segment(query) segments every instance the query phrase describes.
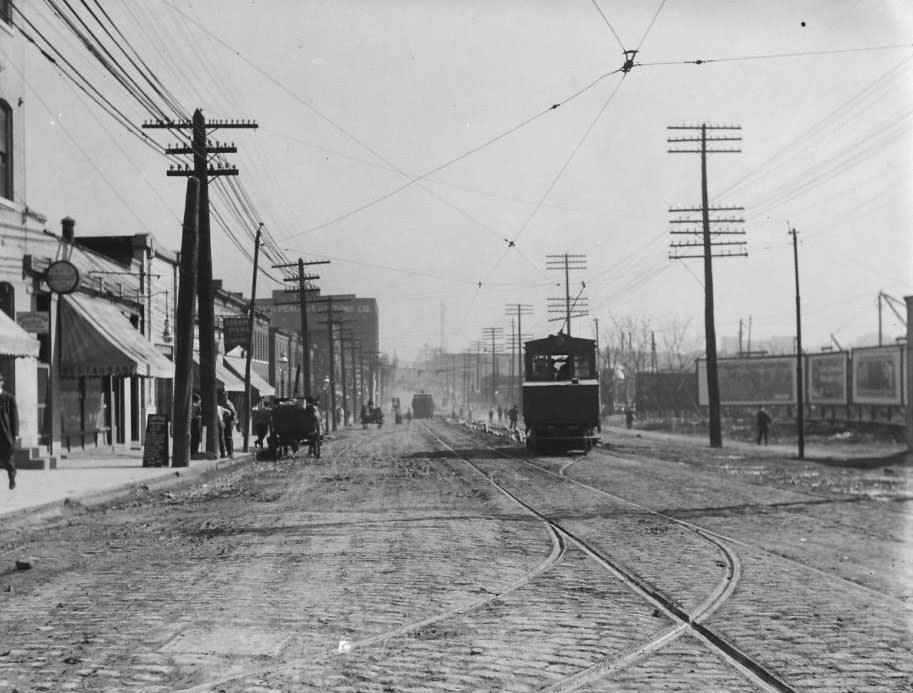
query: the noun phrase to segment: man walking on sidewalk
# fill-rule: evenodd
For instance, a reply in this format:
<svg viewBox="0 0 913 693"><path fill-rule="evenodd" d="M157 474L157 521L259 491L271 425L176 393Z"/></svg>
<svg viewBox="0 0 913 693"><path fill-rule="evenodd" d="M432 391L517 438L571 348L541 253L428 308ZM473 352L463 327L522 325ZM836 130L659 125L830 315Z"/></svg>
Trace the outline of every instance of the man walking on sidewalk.
<svg viewBox="0 0 913 693"><path fill-rule="evenodd" d="M15 488L16 467L13 458L13 452L19 433L19 423L17 403L14 397L4 389L5 381L4 375L0 374L0 463L7 470L10 490Z"/></svg>
<svg viewBox="0 0 913 693"><path fill-rule="evenodd" d="M756 416L758 433L757 440L757 444L761 446L762 439L765 446L768 444L768 436L772 421L771 417L763 407L759 406L758 411Z"/></svg>

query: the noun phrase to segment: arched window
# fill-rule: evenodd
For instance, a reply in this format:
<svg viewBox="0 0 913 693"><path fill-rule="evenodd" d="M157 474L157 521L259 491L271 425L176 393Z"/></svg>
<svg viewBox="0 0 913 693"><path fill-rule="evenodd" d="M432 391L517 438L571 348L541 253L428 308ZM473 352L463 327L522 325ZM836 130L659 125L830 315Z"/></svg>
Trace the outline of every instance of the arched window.
<svg viewBox="0 0 913 693"><path fill-rule="evenodd" d="M13 128L12 107L4 100L0 99L0 196L9 199L13 199Z"/></svg>
<svg viewBox="0 0 913 693"><path fill-rule="evenodd" d="M15 289L9 282L0 282L0 309L9 317L14 320L16 319L15 310Z"/></svg>

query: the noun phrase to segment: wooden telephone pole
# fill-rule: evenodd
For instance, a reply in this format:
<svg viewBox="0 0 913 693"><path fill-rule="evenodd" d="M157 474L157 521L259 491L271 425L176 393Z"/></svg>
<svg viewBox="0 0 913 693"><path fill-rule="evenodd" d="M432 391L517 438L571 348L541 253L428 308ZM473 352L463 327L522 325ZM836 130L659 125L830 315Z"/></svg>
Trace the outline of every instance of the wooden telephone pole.
<svg viewBox="0 0 913 693"><path fill-rule="evenodd" d="M215 336L214 296L208 188L209 178L217 176L235 176L239 174L236 167L222 163L215 165L210 163L210 156L237 152L236 145L210 141L208 136L217 129L254 129L259 126L253 121L226 120L206 121L201 109L196 109L191 121L168 121L156 120L143 123L145 129L192 130L191 145L165 148L168 155L193 155L193 167L170 167L167 176L196 177L199 181L199 195L197 241L197 296L199 317L200 369L200 385L203 415L206 426L206 451L217 456L219 449L219 434L215 369L217 356ZM186 320L186 316L177 316L176 321Z"/></svg>
<svg viewBox="0 0 913 693"><path fill-rule="evenodd" d="M337 314L341 314L341 310L333 308L333 296L327 296L324 300L327 306L325 311L318 311L328 317L323 324L327 327L328 334L329 360L329 369L330 409L331 407L330 417L333 432L337 430L336 404L335 350L334 327L339 321L333 319Z"/></svg>
<svg viewBox="0 0 913 693"><path fill-rule="evenodd" d="M244 381L245 389L243 441L243 452L249 452L249 441L251 417L251 388L250 384L251 372L251 365L254 340L255 312L257 276L259 272L259 252L263 223L261 222L258 226L255 238L255 244L251 295L248 322L247 347L245 351L245 377Z"/></svg>
<svg viewBox="0 0 913 693"><path fill-rule="evenodd" d="M799 282L799 270L797 240L797 230L793 228L788 232L792 236L793 246L795 281L795 291L797 342L796 362L797 366L797 423L798 445L798 459L804 459L805 442L804 437L804 382L802 336L801 325L801 308Z"/></svg>
<svg viewBox="0 0 913 693"><path fill-rule="evenodd" d="M516 317L515 343L512 339L511 350L516 343L516 371L518 386L517 390L518 392L517 400L522 400L521 391L521 387L523 380L524 369L523 364L523 350L522 348L524 336L522 329L522 316L527 315L531 315L533 309L531 305L527 304L516 303L506 305L506 315L512 317Z"/></svg>
<svg viewBox="0 0 913 693"><path fill-rule="evenodd" d="M720 223L735 224L744 223L744 218L710 218L711 213L730 211L743 211L742 207L710 207L707 180L707 153L738 153L740 149L726 148L708 149L708 143L741 141L741 136L728 136L708 137L708 131L730 131L741 130L740 126L714 126L703 124L692 126L668 126L669 130L699 131L699 136L689 131L689 137L669 137L666 141L674 147L667 150L671 153L695 153L701 155L701 185L702 199L700 207L690 208L670 208L670 213L701 214L700 221L692 217L683 217L671 220L672 224L686 224L690 226L672 231L673 234L691 234L703 236L701 241L672 242L669 259L704 258L705 316L705 340L707 375L709 435L711 448L722 447L721 417L714 310L712 257L747 256L744 240L722 241L713 239L721 235L744 236L744 230L712 230L711 225ZM714 248L727 245L730 249L714 253Z"/></svg>
<svg viewBox="0 0 913 693"><path fill-rule="evenodd" d="M329 264L330 260L314 261L304 261L300 256L296 263L291 263L272 265L277 269L297 268L297 276L286 277L285 281L298 283L301 338L303 342L303 357L301 361L303 365L303 388L305 396L312 393L311 352L307 312L307 294L312 293L318 293L319 289L308 286L307 282L319 279L319 275L305 275L304 270L305 266L324 264Z"/></svg>
<svg viewBox="0 0 913 693"><path fill-rule="evenodd" d="M572 301L570 293L569 278L569 270L586 270L586 256L581 254L562 254L546 255L546 266L548 270L563 270L565 277L565 295L563 299L555 298L549 298L548 312L557 316L548 319L551 321L562 321L567 327L566 335L571 337L571 317L583 317L588 314L587 299L581 295L582 289Z"/></svg>
<svg viewBox="0 0 913 693"><path fill-rule="evenodd" d="M497 349L496 340L501 340L503 337L503 328L497 327L488 327L482 329L483 339L490 339L491 344L492 364L490 391L490 396L491 406L497 405L496 396L497 368Z"/></svg>

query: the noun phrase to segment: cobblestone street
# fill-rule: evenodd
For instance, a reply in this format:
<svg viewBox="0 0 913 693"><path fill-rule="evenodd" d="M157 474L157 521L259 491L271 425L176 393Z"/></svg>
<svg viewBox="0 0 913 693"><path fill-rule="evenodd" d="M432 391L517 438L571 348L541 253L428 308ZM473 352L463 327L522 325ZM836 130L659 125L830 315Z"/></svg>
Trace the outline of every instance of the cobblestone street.
<svg viewBox="0 0 913 693"><path fill-rule="evenodd" d="M528 691L532 690L695 691L789 690L830 691L913 691L913 569L908 469L896 467L890 485L874 481L876 472L805 462L798 477L783 475L789 460L687 448L612 445L594 450L587 457L535 457L504 440L454 425L416 423L345 431L325 445L323 459L244 462L168 490L138 490L126 498L89 508L72 502L61 516L8 526L0 535L4 560L0 568L0 691ZM31 570L15 570L16 559L32 560Z"/></svg>

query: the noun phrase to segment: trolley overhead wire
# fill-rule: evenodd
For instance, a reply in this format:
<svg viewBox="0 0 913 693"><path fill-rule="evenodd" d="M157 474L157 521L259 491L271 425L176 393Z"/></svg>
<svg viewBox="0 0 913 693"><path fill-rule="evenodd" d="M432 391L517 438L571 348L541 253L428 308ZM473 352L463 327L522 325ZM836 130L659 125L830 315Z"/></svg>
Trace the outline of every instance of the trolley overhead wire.
<svg viewBox="0 0 913 693"><path fill-rule="evenodd" d="M622 50L622 52L625 52L625 47L619 36L612 25L610 21L596 0L591 0L591 2L606 24L615 38Z"/></svg>
<svg viewBox="0 0 913 693"><path fill-rule="evenodd" d="M777 59L812 56L844 54L890 50L894 50L902 48L913 48L913 43L903 43L878 46L811 51L806 51L787 53L753 55L743 56L734 56L718 58L706 58L635 63L635 67L643 67L694 64L699 65L714 63Z"/></svg>

